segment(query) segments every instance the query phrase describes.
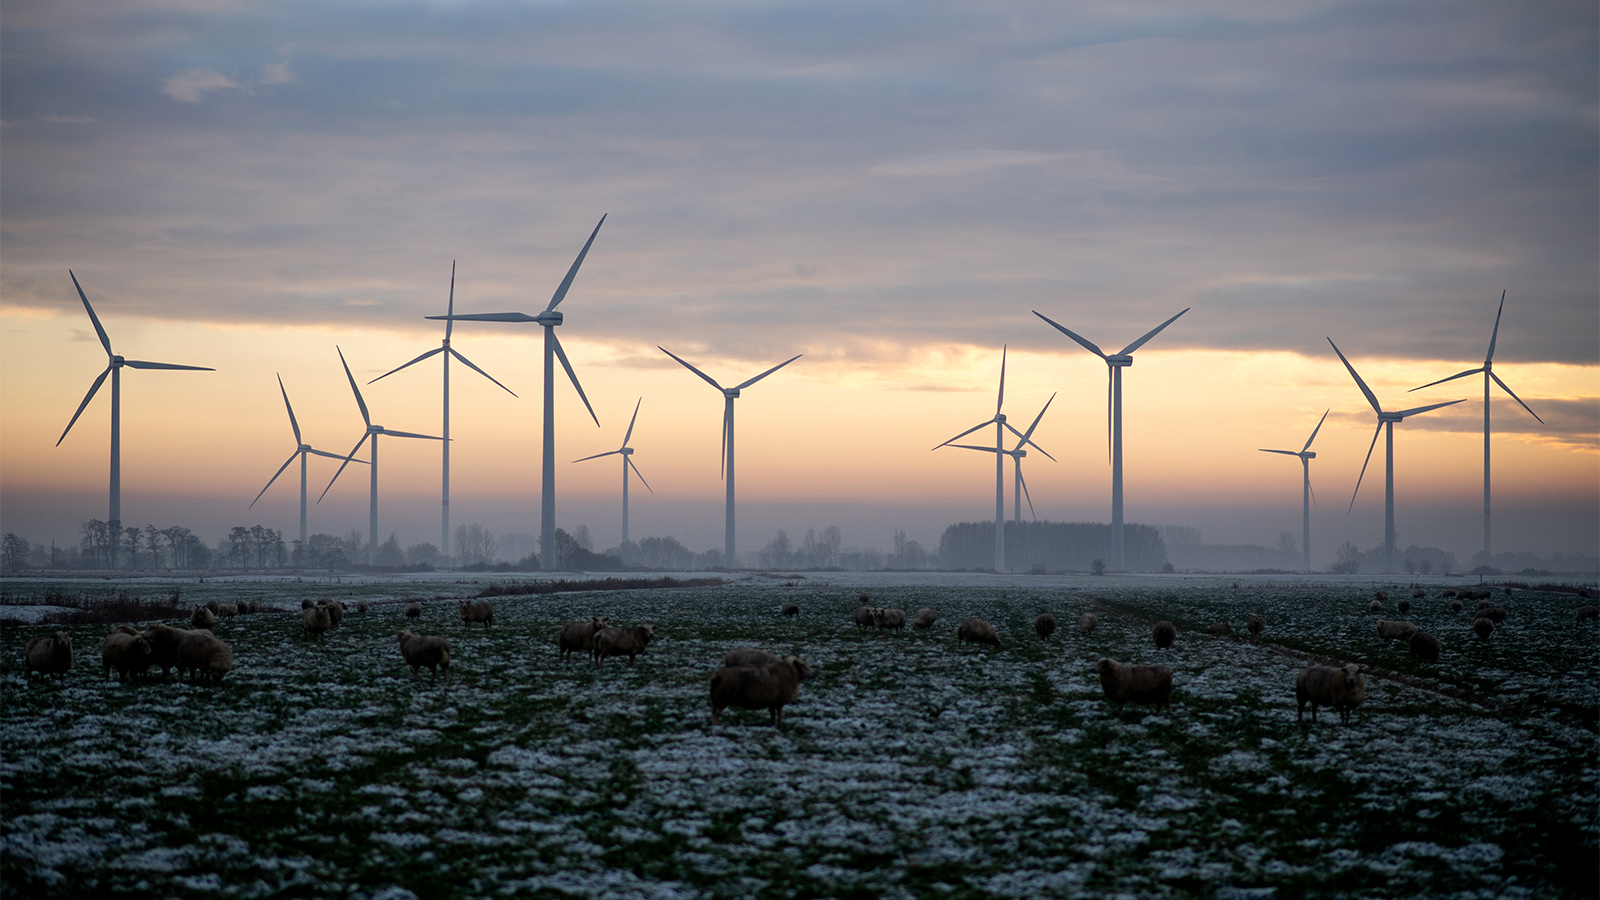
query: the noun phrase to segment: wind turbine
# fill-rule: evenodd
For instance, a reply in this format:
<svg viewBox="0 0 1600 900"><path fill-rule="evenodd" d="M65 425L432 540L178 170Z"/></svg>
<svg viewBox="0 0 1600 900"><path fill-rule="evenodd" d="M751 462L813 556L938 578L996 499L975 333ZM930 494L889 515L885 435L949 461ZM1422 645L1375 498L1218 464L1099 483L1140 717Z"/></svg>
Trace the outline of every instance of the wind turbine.
<svg viewBox="0 0 1600 900"><path fill-rule="evenodd" d="M1352 509L1378 436L1387 426L1386 449L1385 551L1385 573L1392 573L1395 544L1394 509L1393 448L1393 425L1407 417L1458 403L1465 400L1450 401L1394 412L1385 412L1372 392L1353 367L1329 338L1331 344L1378 416L1378 423L1350 505Z"/></svg>
<svg viewBox="0 0 1600 900"><path fill-rule="evenodd" d="M365 463L365 461L351 459L334 453L318 450L303 442L301 432L279 374L278 380L296 442L297 448L274 475L247 508L251 508L298 456L300 460L300 499L299 544L302 549L306 548L307 531L307 454L316 455L328 458Z"/></svg>
<svg viewBox="0 0 1600 900"><path fill-rule="evenodd" d="M1113 355L1108 356L1098 346L1038 312L1034 314L1104 360L1108 367L1108 453L1112 470L1112 515L1111 568L1115 571L1125 570L1125 540L1123 520L1122 459L1122 382L1121 369L1133 365L1132 353L1190 309L1186 308Z"/></svg>
<svg viewBox="0 0 1600 900"><path fill-rule="evenodd" d="M108 366L94 381L56 445L59 446L108 376L111 380L110 476L108 526L120 527L120 372L123 366L140 369L216 371L209 367L201 367L127 359L114 353L107 334L71 270L69 274L108 357ZM109 544L109 564L115 568L118 535L112 535Z"/></svg>
<svg viewBox="0 0 1600 900"><path fill-rule="evenodd" d="M1417 390L1482 372L1484 376L1484 455L1483 551L1486 556L1491 553L1490 536L1490 383L1491 379L1543 425L1542 421L1493 371L1492 362L1505 296L1503 291L1485 361L1482 366L1412 389Z"/></svg>
<svg viewBox="0 0 1600 900"><path fill-rule="evenodd" d="M648 484L631 459L634 450L627 446L637 417L639 406L642 402L642 396L636 403L636 408L627 430L623 441L619 449L582 458L573 462L580 462L612 455L621 455L623 463L622 472L622 544L628 541L629 526L628 509L629 479L629 468L632 468L646 488L653 494L653 490Z"/></svg>
<svg viewBox="0 0 1600 900"><path fill-rule="evenodd" d="M446 331L440 347L429 351L404 364L369 381L368 385L437 354L442 354L443 366L442 501L441 538L441 551L447 563L450 558L450 518L449 514L450 474L450 357L454 357L515 397L515 393L466 358L451 346L451 334L453 327L453 292L455 276L455 261L453 260L446 320Z"/></svg>
<svg viewBox="0 0 1600 900"><path fill-rule="evenodd" d="M1014 505L1014 521L1021 523L1020 509L1025 496L1031 513L1036 520L1037 517L1021 471L1022 459L1028 454L1024 445L1031 443L1030 438L1056 394L1053 393L1028 430L1022 434L1017 443L1012 449L999 451L1012 458L1014 464L1015 482L1013 491ZM950 446L990 453L996 453L995 447L960 444L948 444ZM1054 457L1035 444L1036 449L1055 462Z"/></svg>
<svg viewBox="0 0 1600 900"><path fill-rule="evenodd" d="M346 457L318 501L327 493L361 445L370 437L372 441L370 451L370 467L369 556L369 565L376 565L378 527L377 523L378 495L378 436L383 435L406 438L443 440L439 437L387 429L379 425L373 425L367 408L340 349L339 356L366 426L364 434Z"/></svg>
<svg viewBox="0 0 1600 900"><path fill-rule="evenodd" d="M1294 451L1271 449L1261 449L1260 452L1278 453L1298 457L1303 464L1303 564L1306 571L1311 571L1310 556L1310 531L1309 508L1313 495L1309 481L1309 460L1316 457L1316 453L1308 450L1331 409L1326 411L1300 452Z"/></svg>
<svg viewBox="0 0 1600 900"><path fill-rule="evenodd" d="M540 324L544 329L543 377L543 421L541 507L540 569L548 571L556 569L555 543L554 375L553 362L557 358L598 427L598 420L553 329L564 322L564 316L555 309L566 296L606 216L603 215L544 310L537 317L518 312L431 316L426 318L456 321L474 321Z"/></svg>
<svg viewBox="0 0 1600 900"><path fill-rule="evenodd" d="M662 347L658 345L659 349L699 376L724 395L725 405L721 443L722 465L726 486L725 541L725 563L729 569L735 568L735 457L734 400L739 397L741 391L796 360L803 354L793 357L731 388L725 388L712 378L691 364Z"/></svg>

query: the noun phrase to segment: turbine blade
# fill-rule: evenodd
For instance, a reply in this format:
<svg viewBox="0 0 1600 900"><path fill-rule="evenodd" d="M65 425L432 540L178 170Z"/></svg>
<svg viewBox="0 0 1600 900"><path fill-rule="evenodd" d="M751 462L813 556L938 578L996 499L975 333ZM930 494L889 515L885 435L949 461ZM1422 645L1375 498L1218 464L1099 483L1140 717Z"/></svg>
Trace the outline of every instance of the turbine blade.
<svg viewBox="0 0 1600 900"><path fill-rule="evenodd" d="M653 488L650 487L644 477L630 457L626 458L627 465L631 467L640 480L652 494L654 493Z"/></svg>
<svg viewBox="0 0 1600 900"><path fill-rule="evenodd" d="M163 363L129 359L125 359L123 364L130 368L152 370L180 370L215 371L215 368Z"/></svg>
<svg viewBox="0 0 1600 900"><path fill-rule="evenodd" d="M1309 477L1309 468L1308 470L1309 461L1302 457L1302 462L1306 469L1306 486L1310 494L1313 505L1316 505L1316 499L1314 489L1311 484Z"/></svg>
<svg viewBox="0 0 1600 900"><path fill-rule="evenodd" d="M1480 373L1484 371L1483 367L1473 369L1464 371L1455 375L1411 389L1407 392L1412 392L1467 376Z"/></svg>
<svg viewBox="0 0 1600 900"><path fill-rule="evenodd" d="M1327 416L1332 411L1330 407L1324 414L1303 447L1301 453L1306 452L1315 438Z"/></svg>
<svg viewBox="0 0 1600 900"><path fill-rule="evenodd" d="M109 338L101 323L92 308L74 274L69 268L69 274L78 292L99 338L108 356L113 355Z"/></svg>
<svg viewBox="0 0 1600 900"><path fill-rule="evenodd" d="M519 312L503 312L505 313L453 314L445 316L426 316L428 320L503 322L523 323L528 322L537 322L538 318Z"/></svg>
<svg viewBox="0 0 1600 900"><path fill-rule="evenodd" d="M691 364L662 347L658 345L658 349L665 353L696 374L719 391L723 390L722 386L708 375Z"/></svg>
<svg viewBox="0 0 1600 900"><path fill-rule="evenodd" d="M412 360L369 381L369 385L414 364L422 361L436 354L443 352L446 348L442 346L428 351Z"/></svg>
<svg viewBox="0 0 1600 900"><path fill-rule="evenodd" d="M998 452L995 447L989 446L958 444L950 443L942 446L948 446L958 448L987 452L992 454Z"/></svg>
<svg viewBox="0 0 1600 900"><path fill-rule="evenodd" d="M342 355L342 350L336 346L336 350L338 353L343 367L353 391L361 414L366 425L370 427L371 423L369 412L367 407L362 397L345 360Z"/></svg>
<svg viewBox="0 0 1600 900"><path fill-rule="evenodd" d="M1503 310L1506 292L1503 290L1496 319L1486 357L1486 367L1492 360L1497 340L1498 328Z"/></svg>
<svg viewBox="0 0 1600 900"><path fill-rule="evenodd" d="M1032 446L1042 454L1053 461L1057 461L1054 457L1033 441L1028 435L1020 432L1008 422L1004 424L1004 428L1020 439L1018 444L1010 451L1003 451L1009 454L1013 454L1021 449L1025 446Z"/></svg>
<svg viewBox="0 0 1600 900"><path fill-rule="evenodd" d="M590 413L597 427L599 426L598 418L589 402L563 349L558 337L555 337L552 329L551 333L555 354L578 393L586 408Z"/></svg>
<svg viewBox="0 0 1600 900"><path fill-rule="evenodd" d="M546 312L553 310L560 304L566 295L598 232L605 221L606 216L604 213L580 252L546 308Z"/></svg>
<svg viewBox="0 0 1600 900"><path fill-rule="evenodd" d="M355 454L371 435L364 432L361 438L348 454L345 455L343 462L327 486L317 500L318 504L335 483Z"/></svg>
<svg viewBox="0 0 1600 900"><path fill-rule="evenodd" d="M454 316L453 309L453 295L456 267L456 260L452 260L452 269L448 299L447 304L447 311L445 341L450 339L453 327Z"/></svg>
<svg viewBox="0 0 1600 900"><path fill-rule="evenodd" d="M1189 311L1190 308L1186 308L1167 320L1137 340L1126 347L1121 351L1121 355L1127 355L1131 354L1164 329L1182 315Z"/></svg>
<svg viewBox="0 0 1600 900"><path fill-rule="evenodd" d="M301 453L297 448L290 456L263 488L247 507L247 509L252 508L254 504L287 468L295 459Z"/></svg>
<svg viewBox="0 0 1600 900"><path fill-rule="evenodd" d="M468 367L482 375L515 397L517 396L514 392L473 363L452 347L450 350L450 354Z"/></svg>
<svg viewBox="0 0 1600 900"><path fill-rule="evenodd" d="M930 449L936 450L943 446L948 445L959 439L988 426L995 422L992 418L972 427L958 434L950 439Z"/></svg>
<svg viewBox="0 0 1600 900"><path fill-rule="evenodd" d="M1499 386L1542 424L1544 424L1541 418L1528 407L1496 374L1491 371L1489 375Z"/></svg>
<svg viewBox="0 0 1600 900"><path fill-rule="evenodd" d="M440 440L444 440L443 437L385 429L381 433L385 436L419 439Z"/></svg>
<svg viewBox="0 0 1600 900"><path fill-rule="evenodd" d="M606 456L620 454L621 450L613 450L574 460L573 463L590 460Z"/></svg>
<svg viewBox="0 0 1600 900"><path fill-rule="evenodd" d="M741 390L750 386L791 363L800 358L804 354L799 354L736 386L733 390Z"/></svg>
<svg viewBox="0 0 1600 900"><path fill-rule="evenodd" d="M642 403L642 396L636 402L636 407L622 443L622 447L626 447L631 438L631 434L638 415L639 407Z"/></svg>
<svg viewBox="0 0 1600 900"><path fill-rule="evenodd" d="M730 427L731 405L727 405L725 409L722 426L722 431L719 461L719 480L725 477L727 457L728 436Z"/></svg>
<svg viewBox="0 0 1600 900"><path fill-rule="evenodd" d="M297 446L303 443L302 436L286 392L281 379L281 375L277 375L281 391L291 423Z"/></svg>
<svg viewBox="0 0 1600 900"><path fill-rule="evenodd" d="M1400 411L1393 415L1403 418L1440 408L1463 402L1465 402L1465 398L1461 399Z"/></svg>
<svg viewBox="0 0 1600 900"><path fill-rule="evenodd" d="M1034 314L1066 335L1102 359L1106 359L1106 354L1096 345L1040 313L1034 310Z"/></svg>
<svg viewBox="0 0 1600 900"><path fill-rule="evenodd" d="M354 458L353 456L342 456L335 453L318 450L313 448L306 452L326 458L343 460L360 464L370 464L368 461Z"/></svg>
<svg viewBox="0 0 1600 900"><path fill-rule="evenodd" d="M1347 510L1347 515L1353 508L1353 503L1357 496L1368 464L1377 440L1383 429L1384 423L1380 421L1374 434L1372 442L1369 446L1369 450L1365 460L1354 492L1353 493L1351 502Z"/></svg>
<svg viewBox="0 0 1600 900"><path fill-rule="evenodd" d="M1032 434L1042 419L1043 416L1053 401L1057 393L1054 392L1028 429L1022 436L1024 440L1029 440Z"/></svg>
<svg viewBox="0 0 1600 900"><path fill-rule="evenodd" d="M1025 479L1021 471L1021 461L1017 459L1017 477L1030 510L1030 516L1037 521L1037 515L1031 500L1031 494L1027 487Z"/></svg>
<svg viewBox="0 0 1600 900"><path fill-rule="evenodd" d="M108 365L106 369L96 378L74 415L58 440L55 446L59 445L78 419L95 394L112 370L112 366Z"/></svg>
<svg viewBox="0 0 1600 900"><path fill-rule="evenodd" d="M1328 338L1329 342L1354 379L1374 410L1379 413L1383 412L1376 397L1335 344Z"/></svg>
<svg viewBox="0 0 1600 900"><path fill-rule="evenodd" d="M1113 439L1113 396L1114 368L1108 364L1107 401L1107 431L1108 465L1112 465Z"/></svg>
<svg viewBox="0 0 1600 900"><path fill-rule="evenodd" d="M1259 452L1268 452L1289 455L1297 457L1300 457L1300 453L1292 451L1273 449L1260 449Z"/></svg>
<svg viewBox="0 0 1600 900"><path fill-rule="evenodd" d="M996 416L999 416L1003 407L1004 389L1007 349L1007 345L1003 345L1002 360L1002 367L1000 375L997 399Z"/></svg>

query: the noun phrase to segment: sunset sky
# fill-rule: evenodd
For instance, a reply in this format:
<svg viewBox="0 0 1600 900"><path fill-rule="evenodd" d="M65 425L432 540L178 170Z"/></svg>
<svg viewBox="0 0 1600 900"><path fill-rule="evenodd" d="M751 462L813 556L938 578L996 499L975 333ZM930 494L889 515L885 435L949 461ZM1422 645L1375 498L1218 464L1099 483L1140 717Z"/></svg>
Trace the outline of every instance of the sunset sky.
<svg viewBox="0 0 1600 900"><path fill-rule="evenodd" d="M274 374L281 374L308 443L341 454L362 434L335 347L344 350L377 424L436 435L441 425L438 358L370 386L365 382L439 344L454 260L456 312L541 311L602 213L608 216L565 303L559 336L602 423L597 429L557 367L558 526L587 525L602 549L619 537L618 460L569 461L616 448L641 396L634 459L656 492L632 490L632 536L673 534L694 550L721 546L720 396L656 348L662 345L731 386L800 352L805 355L737 400L741 552L838 523L848 546L888 548L897 527L932 548L947 523L993 516L991 457L934 445L993 415L1003 345L1008 348L1005 413L1023 428L1055 394L1025 475L1040 519L1109 522L1105 364L1035 317L1036 309L1113 353L1186 306L1190 311L1139 351L1124 378L1127 520L1201 527L1208 542L1271 544L1300 525L1300 465L1257 448L1299 449L1327 408L1314 459L1313 563L1325 567L1342 540L1370 548L1383 542L1382 441L1347 514L1376 418L1326 340L1331 336L1389 409L1468 398L1395 428L1398 543L1440 546L1466 559L1481 546L1482 376L1407 394L1408 389L1482 364L1502 291L1507 292L1494 369L1544 420L1542 426L1497 389L1493 399L1495 549L1600 553L1600 15L1593 4L1238 2L1153 4L831 3L293 3L25 1L6 3L0 48L0 526L35 541L76 542L80 521L107 516L108 384L59 446L54 444L106 359L67 273L74 271L122 356L216 368L215 372L123 371L123 520L190 527L213 543L231 524L297 528L296 469L245 508L295 446ZM452 345L520 396L452 365L452 523L537 533L542 339L537 326L460 323ZM438 542L438 444L384 439L379 537ZM366 471L347 471L311 515L312 532L366 530ZM336 464L311 463L313 498Z"/></svg>

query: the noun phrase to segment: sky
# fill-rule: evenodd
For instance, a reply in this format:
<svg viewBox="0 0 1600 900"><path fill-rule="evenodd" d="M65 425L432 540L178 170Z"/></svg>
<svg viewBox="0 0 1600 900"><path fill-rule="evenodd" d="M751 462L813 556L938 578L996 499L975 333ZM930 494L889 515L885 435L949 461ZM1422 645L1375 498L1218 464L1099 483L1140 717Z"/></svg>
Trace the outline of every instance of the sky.
<svg viewBox="0 0 1600 900"><path fill-rule="evenodd" d="M1397 540L1470 555L1482 545L1483 377L1408 390L1482 364L1504 291L1493 369L1544 422L1496 389L1492 403L1495 551L1600 553L1600 19L1593 3L1328 2L1100 3L285 3L7 2L0 48L0 526L35 541L75 542L79 522L107 516L108 388L56 444L106 359L67 272L75 273L119 354L216 372L123 371L123 520L193 528L211 541L235 524L297 529L295 470L246 508L295 446L275 376L280 374L308 443L344 454L362 434L336 348L344 352L377 424L432 435L442 427L438 357L369 386L366 382L439 344L452 271L456 312L542 311L601 215L607 216L565 302L559 336L600 422L597 427L557 367L557 524L610 547L620 536L620 463L570 461L619 447L636 402L635 460L654 492L631 488L631 537L672 534L695 550L721 546L720 396L658 349L664 346L729 386L803 353L736 401L740 552L838 523L847 546L889 548L897 528L932 548L947 523L993 517L993 457L936 445L993 415L1003 352L1007 417L1025 427L1051 399L1023 468L1039 519L1109 522L1105 364L1035 316L1036 310L1113 352L1186 308L1123 372L1127 521L1200 527L1208 542L1269 544L1300 529L1300 466L1259 448L1298 450L1327 410L1314 450L1313 564L1326 566L1340 542L1383 542L1383 446L1355 490L1376 420L1328 342L1332 339L1391 410L1465 398L1395 429ZM452 524L482 523L500 535L538 532L542 338L536 325L458 323L451 344L517 395L452 366ZM408 544L439 540L439 445L383 439L379 530ZM310 512L312 532L366 530L367 473L351 468ZM337 464L315 460L310 492L321 493Z"/></svg>

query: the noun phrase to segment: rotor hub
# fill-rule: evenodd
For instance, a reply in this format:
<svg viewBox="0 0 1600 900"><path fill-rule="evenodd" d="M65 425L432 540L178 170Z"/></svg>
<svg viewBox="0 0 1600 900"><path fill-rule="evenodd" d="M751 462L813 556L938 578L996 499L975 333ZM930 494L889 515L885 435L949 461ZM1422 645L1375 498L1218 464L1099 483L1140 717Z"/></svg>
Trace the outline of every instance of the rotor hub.
<svg viewBox="0 0 1600 900"><path fill-rule="evenodd" d="M538 315L534 320L539 324L545 326L557 326L563 323L564 317L561 312L553 310L546 310Z"/></svg>
<svg viewBox="0 0 1600 900"><path fill-rule="evenodd" d="M727 398L736 399L740 397L740 390L736 388L724 389L723 392Z"/></svg>
<svg viewBox="0 0 1600 900"><path fill-rule="evenodd" d="M110 366L119 368L125 366L125 358L119 355L110 355Z"/></svg>
<svg viewBox="0 0 1600 900"><path fill-rule="evenodd" d="M1108 365L1114 367L1130 367L1133 363L1133 358L1131 354L1125 355L1116 355L1108 356L1104 359Z"/></svg>

